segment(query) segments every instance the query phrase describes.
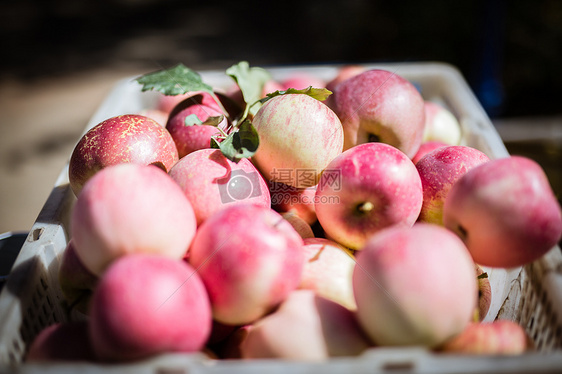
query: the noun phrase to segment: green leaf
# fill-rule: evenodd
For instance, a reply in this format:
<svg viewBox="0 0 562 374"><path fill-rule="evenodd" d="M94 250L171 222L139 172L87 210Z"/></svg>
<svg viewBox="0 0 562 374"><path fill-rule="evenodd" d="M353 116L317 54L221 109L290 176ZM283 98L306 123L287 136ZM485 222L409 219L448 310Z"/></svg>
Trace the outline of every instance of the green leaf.
<svg viewBox="0 0 562 374"><path fill-rule="evenodd" d="M203 91L213 93L212 87L204 83L200 75L196 72L179 63L175 67L145 74L135 80L143 86L142 91L156 90L166 95L178 95L193 91Z"/></svg>
<svg viewBox="0 0 562 374"><path fill-rule="evenodd" d="M187 116L186 115L184 122L185 125L187 126L200 125L203 123L196 114L191 114Z"/></svg>
<svg viewBox="0 0 562 374"><path fill-rule="evenodd" d="M226 70L226 74L233 78L239 87L243 95L244 100L251 114L255 114L259 108L259 105L252 105L262 99L262 91L265 83L271 79L270 73L265 69L257 67L250 67L247 61L242 61L232 66Z"/></svg>
<svg viewBox="0 0 562 374"><path fill-rule="evenodd" d="M224 119L224 115L220 115L218 116L211 116L206 119L202 124L202 125L206 125L211 126L218 127L218 126Z"/></svg>
<svg viewBox="0 0 562 374"><path fill-rule="evenodd" d="M310 85L308 88L302 89L298 89L290 88L286 90L282 91L278 90L272 93L268 93L265 98L260 100L262 104L268 100L272 98L280 95L293 94L304 94L312 97L320 101L326 100L332 93L331 91L325 88L314 88Z"/></svg>
<svg viewBox="0 0 562 374"><path fill-rule="evenodd" d="M223 154L230 160L237 163L243 158L248 158L254 155L259 145L259 137L257 131L249 120L245 120L240 125L237 131L231 133L219 143L217 139L212 138L211 147L220 149Z"/></svg>

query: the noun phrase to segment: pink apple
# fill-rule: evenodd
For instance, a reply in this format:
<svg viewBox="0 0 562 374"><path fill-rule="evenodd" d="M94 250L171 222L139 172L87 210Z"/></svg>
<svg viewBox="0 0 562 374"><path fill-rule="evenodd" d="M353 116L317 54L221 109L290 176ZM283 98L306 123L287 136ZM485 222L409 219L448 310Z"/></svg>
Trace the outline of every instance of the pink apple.
<svg viewBox="0 0 562 374"><path fill-rule="evenodd" d="M87 182L79 196L72 211L70 226L71 236L78 256L85 267L95 275L101 275L109 264L122 255L136 253L150 253L180 259L184 256L195 234L196 220L192 206L179 187L165 172L154 166L131 164L120 164L102 169Z"/></svg>
<svg viewBox="0 0 562 374"><path fill-rule="evenodd" d="M335 77L330 80L326 85L327 89L333 92L338 85L345 80L352 77L364 72L366 69L364 66L351 64L349 65L345 65L339 68Z"/></svg>
<svg viewBox="0 0 562 374"><path fill-rule="evenodd" d="M316 185L305 188L296 188L280 182L269 182L269 189L271 197L272 207L279 212L293 212L310 225L313 225L317 220L314 201L317 187Z"/></svg>
<svg viewBox="0 0 562 374"><path fill-rule="evenodd" d="M192 95L192 92L188 92L183 94L177 95L169 95L159 94L155 110L156 109L159 110L167 114L169 114L177 104Z"/></svg>
<svg viewBox="0 0 562 374"><path fill-rule="evenodd" d="M364 143L349 149L334 159L327 167L317 188L315 203L316 214L327 236L350 249L360 249L371 235L384 228L393 225L412 226L418 217L421 208L423 196L420 177L412 161L402 152L396 148L384 143Z"/></svg>
<svg viewBox="0 0 562 374"><path fill-rule="evenodd" d="M49 361L53 362L64 361L69 362L84 361L88 361L92 362L96 360L90 340L87 321L80 321L76 322L71 322L55 323L43 329L34 339L30 345L26 357L26 362Z"/></svg>
<svg viewBox="0 0 562 374"><path fill-rule="evenodd" d="M474 148L466 146L449 146L439 148L427 154L416 163L416 167L419 173L422 182L423 194L423 203L420 214L419 219L421 221L443 225L443 205L448 194L451 188L456 181L469 170L479 165L489 161L488 156L482 152Z"/></svg>
<svg viewBox="0 0 562 374"><path fill-rule="evenodd" d="M323 238L306 238L304 241L305 264L299 288L313 290L319 295L338 303L351 310L356 310L356 305L352 285L352 276L355 265L355 259L351 251L335 242L331 240Z"/></svg>
<svg viewBox="0 0 562 374"><path fill-rule="evenodd" d="M362 250L356 254L357 263L353 276L353 287L357 305L357 315L360 325L375 344L383 346L421 345L429 347L436 347L463 331L470 321L476 307L477 293L474 264L463 242L452 232L440 226L426 223L418 223L412 227L395 226L379 232L371 237Z"/></svg>
<svg viewBox="0 0 562 374"><path fill-rule="evenodd" d="M138 114L149 118L155 121L163 127L165 127L168 117L168 113L157 109L153 109L145 108L147 109L142 109Z"/></svg>
<svg viewBox="0 0 562 374"><path fill-rule="evenodd" d="M314 234L312 229L310 225L294 212L285 212L280 215L290 223L297 232L303 239L308 238L313 238Z"/></svg>
<svg viewBox="0 0 562 374"><path fill-rule="evenodd" d="M222 130L226 132L228 127L228 121L225 115L208 93L197 93L190 96L176 105L170 114L166 124L166 128L173 138L178 150L179 159L196 150L211 147L211 137L220 134L219 129L215 126L202 124L211 117L222 117L222 121L218 125ZM186 123L186 117L195 116L200 123L194 123L194 119Z"/></svg>
<svg viewBox="0 0 562 374"><path fill-rule="evenodd" d="M562 217L561 208L552 190L546 175L540 165L527 157L512 156L489 161L470 170L455 183L449 192L443 208L443 221L445 226L458 234L466 244L475 262L484 266L508 268L520 266L531 262L539 258L556 245L562 234Z"/></svg>
<svg viewBox="0 0 562 374"><path fill-rule="evenodd" d="M519 355L525 353L529 348L529 338L522 326L510 320L497 320L487 323L479 323L475 322L471 323L459 334L444 344L439 350L445 352L451 353L474 354L497 355Z"/></svg>
<svg viewBox="0 0 562 374"><path fill-rule="evenodd" d="M291 88L298 89L305 89L311 86L314 88L322 88L326 86L326 82L323 80L313 75L304 72L296 73L296 72L281 81L281 84L284 90Z"/></svg>
<svg viewBox="0 0 562 374"><path fill-rule="evenodd" d="M148 165L153 163L167 172L178 160L178 152L173 140L168 131L155 121L145 116L129 114L110 118L93 127L80 139L74 149L69 162L69 179L72 190L78 196L85 182L100 170L108 166L124 163L132 163Z"/></svg>
<svg viewBox="0 0 562 374"><path fill-rule="evenodd" d="M255 359L272 358L305 361L323 361L333 357L357 356L366 350L370 344L361 331L352 312L339 304L316 294L310 290L297 290L290 294L277 311L254 323L241 345L242 358Z"/></svg>
<svg viewBox="0 0 562 374"><path fill-rule="evenodd" d="M210 334L212 321L210 303L204 286L196 270L182 260L175 260L156 255L132 254L116 260L102 277L93 297L90 315L90 333L95 354L101 361L126 361L142 359L161 353L176 352L194 352L202 349Z"/></svg>
<svg viewBox="0 0 562 374"><path fill-rule="evenodd" d="M88 270L77 255L73 243L71 238L62 256L61 263L59 268L58 277L59 283L67 304L70 309L74 309L83 314L88 314L90 298L98 282L98 277Z"/></svg>
<svg viewBox="0 0 562 374"><path fill-rule="evenodd" d="M298 286L304 265L304 256L302 250L303 240L290 224L281 215L269 208L249 203L234 205L228 205L208 218L199 228L190 249L189 261L197 270L204 282L210 296L215 320L224 324L239 325L251 323L271 311L286 298L288 294Z"/></svg>
<svg viewBox="0 0 562 374"><path fill-rule="evenodd" d="M462 136L461 127L455 116L447 109L443 106L437 103L429 101L425 101L425 125L423 141L437 141L445 143L449 145L459 145Z"/></svg>
<svg viewBox="0 0 562 374"><path fill-rule="evenodd" d="M378 141L389 144L399 149L411 158L416 154L422 142L425 123L425 117L424 100L413 84L394 72L378 69L371 69L345 80L336 87L330 102L333 109L341 120L344 132L344 151L356 145L373 141Z"/></svg>
<svg viewBox="0 0 562 374"><path fill-rule="evenodd" d="M260 144L252 160L267 180L284 183L297 188L306 188L317 184L321 173L331 160L342 152L343 140L343 132L341 122L333 111L320 101L310 96L303 94L289 94L274 97L266 102L258 111L253 120L253 124L259 134Z"/></svg>
<svg viewBox="0 0 562 374"><path fill-rule="evenodd" d="M169 175L181 188L193 207L198 225L202 224L211 215L227 206L250 202L269 208L271 204L271 199L266 182L251 162L247 159L242 159L237 163L230 161L217 149L203 149L191 153L183 158L170 170Z"/></svg>
<svg viewBox="0 0 562 374"><path fill-rule="evenodd" d="M428 153L436 149L443 147L448 146L448 144L442 142L436 141L427 141L422 143L418 151L414 157L412 158L412 162L415 164L424 156Z"/></svg>

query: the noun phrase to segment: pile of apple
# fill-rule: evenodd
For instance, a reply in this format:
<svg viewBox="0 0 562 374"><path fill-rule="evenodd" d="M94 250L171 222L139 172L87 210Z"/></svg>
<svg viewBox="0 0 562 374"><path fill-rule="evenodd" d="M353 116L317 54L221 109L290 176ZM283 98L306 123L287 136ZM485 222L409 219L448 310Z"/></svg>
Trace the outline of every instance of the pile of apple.
<svg viewBox="0 0 562 374"><path fill-rule="evenodd" d="M29 349L28 360L86 360L98 362L127 362L169 352L205 352L213 358L324 360L336 356L355 356L372 347L419 345L438 352L517 354L531 348L524 329L512 321L481 322L489 307L491 289L481 266L508 268L525 265L541 257L560 240L562 233L561 209L540 166L530 159L515 156L494 160L475 148L461 144L461 128L453 114L443 107L425 100L410 81L388 71L345 66L330 83L302 75L283 82L272 81L261 71L239 66L234 90L202 89L196 75L180 76L177 70L162 72L183 83L144 81L145 88L165 90L158 108L110 118L89 130L77 144L69 163L69 182L77 198L71 217L70 240L62 258L59 274L68 309L85 317L52 325L40 333ZM243 78L261 76L257 87Z"/></svg>

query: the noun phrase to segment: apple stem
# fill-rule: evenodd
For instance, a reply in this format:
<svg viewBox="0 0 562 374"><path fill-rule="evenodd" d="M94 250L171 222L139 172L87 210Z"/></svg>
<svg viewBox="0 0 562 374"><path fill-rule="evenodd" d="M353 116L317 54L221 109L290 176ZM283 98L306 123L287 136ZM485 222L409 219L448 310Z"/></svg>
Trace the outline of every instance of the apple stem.
<svg viewBox="0 0 562 374"><path fill-rule="evenodd" d="M369 134L368 137L368 142L380 142L380 137L374 134Z"/></svg>
<svg viewBox="0 0 562 374"><path fill-rule="evenodd" d="M357 205L356 209L359 213L364 214L369 212L373 210L374 208L374 204L368 201L361 203L358 205Z"/></svg>

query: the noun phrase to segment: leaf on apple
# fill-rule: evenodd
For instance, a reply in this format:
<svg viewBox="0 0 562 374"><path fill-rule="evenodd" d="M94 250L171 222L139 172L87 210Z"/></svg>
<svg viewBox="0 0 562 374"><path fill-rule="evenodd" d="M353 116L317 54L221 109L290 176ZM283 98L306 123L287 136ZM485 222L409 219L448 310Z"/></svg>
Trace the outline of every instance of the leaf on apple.
<svg viewBox="0 0 562 374"><path fill-rule="evenodd" d="M185 126L205 125L217 127L224 119L224 115L215 116L211 116L209 117L204 121L203 121L195 114L191 114L187 116L186 117L184 121Z"/></svg>
<svg viewBox="0 0 562 374"><path fill-rule="evenodd" d="M262 104L272 98L276 96L290 94L304 94L312 97L320 101L326 100L332 93L331 91L325 88L314 88L310 86L304 89L297 89L291 88L282 91L278 90L274 92L267 94L266 97L260 100Z"/></svg>
<svg viewBox="0 0 562 374"><path fill-rule="evenodd" d="M262 91L265 83L271 79L270 73L265 69L257 67L250 67L248 61L242 61L232 66L226 70L226 74L230 76L236 83L239 87L243 95L244 100L246 104L246 108L245 112L249 112L253 115L258 111L260 105L255 105L262 97Z"/></svg>
<svg viewBox="0 0 562 374"><path fill-rule="evenodd" d="M211 144L212 148L220 149L223 154L230 160L237 163L239 161L243 158L248 158L254 155L259 145L259 137L256 129L249 120L245 120L240 125L236 131L231 133L220 142L214 137L211 140Z"/></svg>
<svg viewBox="0 0 562 374"><path fill-rule="evenodd" d="M200 75L195 71L180 63L174 67L146 74L145 74L135 80L143 86L142 91L156 90L166 95L178 95L193 91L204 91L214 95L212 87L204 83Z"/></svg>

